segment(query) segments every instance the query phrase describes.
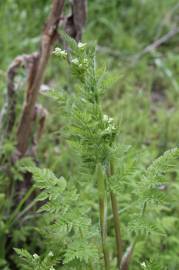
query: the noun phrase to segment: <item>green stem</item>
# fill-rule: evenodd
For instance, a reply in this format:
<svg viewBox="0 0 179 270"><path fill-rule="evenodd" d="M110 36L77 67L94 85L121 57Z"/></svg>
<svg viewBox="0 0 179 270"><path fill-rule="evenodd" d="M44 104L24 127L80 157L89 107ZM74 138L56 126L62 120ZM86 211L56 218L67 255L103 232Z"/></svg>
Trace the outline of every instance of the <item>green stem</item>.
<svg viewBox="0 0 179 270"><path fill-rule="evenodd" d="M99 214L100 226L101 236L102 248L104 260L105 270L109 270L110 269L109 256L106 244L107 231L106 216L106 210L105 191L105 180L104 175L101 164L97 164L96 169L96 177L98 189L99 203Z"/></svg>
<svg viewBox="0 0 179 270"><path fill-rule="evenodd" d="M113 217L114 223L115 235L117 251L117 255L118 267L120 267L120 264L122 256L122 241L121 237L120 222L118 211L118 209L116 197L114 193L112 192L110 192L111 201L112 207Z"/></svg>
<svg viewBox="0 0 179 270"><path fill-rule="evenodd" d="M5 248L6 238L6 234L3 230L0 234L0 260L3 262L5 262ZM2 266L1 264L0 266Z"/></svg>
<svg viewBox="0 0 179 270"><path fill-rule="evenodd" d="M14 220L15 222L18 218L19 219L27 212L37 203L37 199L36 198L31 202L20 212L19 213L15 218Z"/></svg>
<svg viewBox="0 0 179 270"><path fill-rule="evenodd" d="M115 235L116 242L117 254L117 263L119 270L120 268L121 260L123 251L122 250L122 245L121 230L119 214L118 208L117 201L115 194L111 191L110 193L112 209L114 223ZM112 162L110 162L110 169L109 176L112 176L114 174L114 170Z"/></svg>
<svg viewBox="0 0 179 270"><path fill-rule="evenodd" d="M144 216L147 205L147 201L145 201L143 205L141 216L143 217Z"/></svg>
<svg viewBox="0 0 179 270"><path fill-rule="evenodd" d="M105 268L107 270L111 269L109 267L109 256L108 251L106 245L106 237L107 235L106 230L105 211L105 200L99 198L99 204L100 220L101 237L102 245L103 254L104 258Z"/></svg>
<svg viewBox="0 0 179 270"><path fill-rule="evenodd" d="M32 186L25 195L19 203L15 210L14 211L11 215L9 219L7 226L8 225L9 228L14 222L14 220L20 211L25 202L26 202L33 192L35 188L36 187Z"/></svg>

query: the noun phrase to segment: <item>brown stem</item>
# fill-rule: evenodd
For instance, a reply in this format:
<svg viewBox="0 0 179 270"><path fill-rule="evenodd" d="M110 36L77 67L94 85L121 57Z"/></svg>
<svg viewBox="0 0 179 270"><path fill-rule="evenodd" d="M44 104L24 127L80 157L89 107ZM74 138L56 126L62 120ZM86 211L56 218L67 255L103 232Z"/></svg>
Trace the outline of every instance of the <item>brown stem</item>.
<svg viewBox="0 0 179 270"><path fill-rule="evenodd" d="M40 104L36 104L34 108L33 119L34 123L37 119L38 123L38 127L36 133L34 137L34 142L36 145L40 139L43 133L45 125L45 123L48 113L47 109L46 109Z"/></svg>
<svg viewBox="0 0 179 270"><path fill-rule="evenodd" d="M48 20L43 32L40 49L39 55L32 67L30 73L28 83L26 100L17 133L17 149L23 156L26 152L28 147L29 138L31 133L32 119L34 108L36 102L39 89L43 79L44 72L48 62L52 48L52 46L57 36L57 30L60 18L63 8L64 4L64 0L53 0L51 13Z"/></svg>
<svg viewBox="0 0 179 270"><path fill-rule="evenodd" d="M84 27L87 15L87 0L73 0L72 5L72 14L71 14L66 18L65 27L64 25L65 32L75 39L78 43L79 40L81 40L83 27Z"/></svg>
<svg viewBox="0 0 179 270"><path fill-rule="evenodd" d="M16 94L17 90L15 84L15 78L17 75L19 69L23 67L28 72L34 60L37 56L37 55L38 54L34 53L30 55L22 55L15 58L10 65L7 72L7 100L0 114L0 126L2 130L1 138L3 136L7 137L8 136L9 136L14 126L16 118L16 98L17 100Z"/></svg>

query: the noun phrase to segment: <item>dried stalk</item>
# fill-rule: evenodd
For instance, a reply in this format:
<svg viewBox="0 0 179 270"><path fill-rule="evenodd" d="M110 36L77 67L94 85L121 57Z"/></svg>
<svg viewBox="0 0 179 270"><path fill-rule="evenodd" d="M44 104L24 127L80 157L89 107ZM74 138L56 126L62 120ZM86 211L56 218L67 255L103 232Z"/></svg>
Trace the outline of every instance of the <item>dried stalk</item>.
<svg viewBox="0 0 179 270"><path fill-rule="evenodd" d="M52 47L57 36L57 32L58 26L60 20L60 16L62 12L64 4L64 0L53 0L51 13L48 20L43 32L41 42L40 51L38 57L34 63L31 69L28 81L27 92L26 99L20 122L17 133L17 149L21 156L25 154L28 148L29 140L31 133L33 113L38 94L39 90L41 84L43 79L44 73L46 67L51 53Z"/></svg>
<svg viewBox="0 0 179 270"><path fill-rule="evenodd" d="M44 128L46 119L48 114L48 111L40 104L36 104L34 110L34 122L37 118L39 124L38 127L36 134L36 141L37 143L40 139L43 133Z"/></svg>
<svg viewBox="0 0 179 270"><path fill-rule="evenodd" d="M39 54L31 69L28 81L27 93L26 100L21 119L18 129L17 134L17 149L21 156L25 154L28 148L28 138L30 137L32 124L32 116L34 108L37 98L39 89L42 82L45 69L47 65L54 42L58 36L57 32L59 23L62 18L61 16L64 4L64 0L53 0L51 13L49 17L48 21L43 32ZM82 32L85 22L86 18L86 0L74 0L72 6L72 15L67 18L65 25L65 29L70 36L75 38L78 42L81 38Z"/></svg>
<svg viewBox="0 0 179 270"><path fill-rule="evenodd" d="M5 137L9 136L14 126L16 118L16 98L17 100L16 94L17 88L16 90L15 82L15 78L17 75L19 69L21 68L25 68L27 72L28 72L34 60L37 56L37 53L34 53L30 55L24 55L16 57L12 62L9 67L7 73L7 101L1 112L0 121L1 128L2 130L2 135L0 136L5 136Z"/></svg>
<svg viewBox="0 0 179 270"><path fill-rule="evenodd" d="M68 34L76 40L76 41L80 41L82 36L82 31L85 24L86 19L87 15L87 0L73 0L72 5L72 14L67 17L66 20L64 28L66 33Z"/></svg>
<svg viewBox="0 0 179 270"><path fill-rule="evenodd" d="M171 29L168 33L164 35L160 38L155 41L151 44L149 45L145 48L143 50L139 55L140 57L147 53L151 52L152 51L160 46L165 43L177 34L179 33L179 28L175 28Z"/></svg>

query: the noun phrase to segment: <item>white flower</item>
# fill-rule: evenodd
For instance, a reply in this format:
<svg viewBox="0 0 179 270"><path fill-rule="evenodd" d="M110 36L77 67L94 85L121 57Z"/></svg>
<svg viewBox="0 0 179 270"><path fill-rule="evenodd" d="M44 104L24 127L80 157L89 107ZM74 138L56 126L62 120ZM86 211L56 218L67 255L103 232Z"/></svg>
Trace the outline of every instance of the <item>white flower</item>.
<svg viewBox="0 0 179 270"><path fill-rule="evenodd" d="M112 130L116 130L116 128L113 124L111 127Z"/></svg>
<svg viewBox="0 0 179 270"><path fill-rule="evenodd" d="M144 262L140 264L142 265L141 266L144 268L146 268L146 263Z"/></svg>
<svg viewBox="0 0 179 270"><path fill-rule="evenodd" d="M110 125L104 130L108 133L112 133L111 132L117 129L116 128L114 125Z"/></svg>
<svg viewBox="0 0 179 270"><path fill-rule="evenodd" d="M36 254L33 254L34 259L38 259L39 257L39 255L35 253Z"/></svg>
<svg viewBox="0 0 179 270"><path fill-rule="evenodd" d="M105 122L112 123L113 122L113 118L112 118L105 114L103 117L103 119Z"/></svg>
<svg viewBox="0 0 179 270"><path fill-rule="evenodd" d="M49 257L53 257L54 255L52 251L51 250L48 254Z"/></svg>
<svg viewBox="0 0 179 270"><path fill-rule="evenodd" d="M61 50L63 49L57 47L56 49L55 47L55 50L53 52L55 55L65 57L67 56L67 52L65 50Z"/></svg>
<svg viewBox="0 0 179 270"><path fill-rule="evenodd" d="M73 58L71 62L76 65L79 65L79 61L76 57L74 60Z"/></svg>
<svg viewBox="0 0 179 270"><path fill-rule="evenodd" d="M109 123L113 122L113 118L111 117L109 117L108 120Z"/></svg>
<svg viewBox="0 0 179 270"><path fill-rule="evenodd" d="M81 49L85 48L87 44L85 43L83 43L79 42L78 44L78 48Z"/></svg>
<svg viewBox="0 0 179 270"><path fill-rule="evenodd" d="M106 130L106 132L111 132L111 127L108 127L104 130Z"/></svg>
<svg viewBox="0 0 179 270"><path fill-rule="evenodd" d="M107 122L109 118L108 115L104 114L103 116L103 120L106 122Z"/></svg>

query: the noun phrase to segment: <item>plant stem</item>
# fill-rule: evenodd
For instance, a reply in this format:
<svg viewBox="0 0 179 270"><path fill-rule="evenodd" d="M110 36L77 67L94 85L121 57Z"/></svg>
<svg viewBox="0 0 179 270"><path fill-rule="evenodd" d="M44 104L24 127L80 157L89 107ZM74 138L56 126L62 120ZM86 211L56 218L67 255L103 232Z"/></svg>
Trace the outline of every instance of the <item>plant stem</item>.
<svg viewBox="0 0 179 270"><path fill-rule="evenodd" d="M15 210L11 215L8 222L8 227L9 227L13 224L16 217L24 204L26 202L33 192L35 188L36 187L32 186L22 199L17 206Z"/></svg>
<svg viewBox="0 0 179 270"><path fill-rule="evenodd" d="M114 223L115 235L117 251L117 264L119 269L120 269L120 265L122 256L122 243L121 234L119 213L118 209L117 200L115 194L111 191L110 193L112 209ZM114 170L112 162L110 162L110 170L109 174L111 177L114 173Z"/></svg>
<svg viewBox="0 0 179 270"><path fill-rule="evenodd" d="M120 221L119 217L118 210L117 202L115 194L112 192L110 192L110 193L112 208L114 223L115 235L116 241L117 253L118 267L120 267L120 264L122 256L122 243L120 227Z"/></svg>
<svg viewBox="0 0 179 270"><path fill-rule="evenodd" d="M106 228L105 207L106 207L105 204L105 200L99 198L99 204L100 220L101 237L102 245L102 247L104 259L105 266L105 270L109 270L110 269L109 266L109 256L106 245L106 235L107 237Z"/></svg>
<svg viewBox="0 0 179 270"><path fill-rule="evenodd" d="M6 235L4 234L6 234L3 230L0 234L0 259L2 262L5 261L5 249Z"/></svg>
<svg viewBox="0 0 179 270"><path fill-rule="evenodd" d="M101 236L102 248L104 260L105 270L109 270L110 269L109 256L108 251L106 245L107 230L106 217L106 210L105 191L105 181L104 174L102 170L102 166L101 164L97 164L96 169L96 177L98 189L99 203L99 214L100 226Z"/></svg>
<svg viewBox="0 0 179 270"><path fill-rule="evenodd" d="M27 212L37 203L37 199L36 198L31 202L20 212L19 213L14 220L15 222L18 218L19 219Z"/></svg>

